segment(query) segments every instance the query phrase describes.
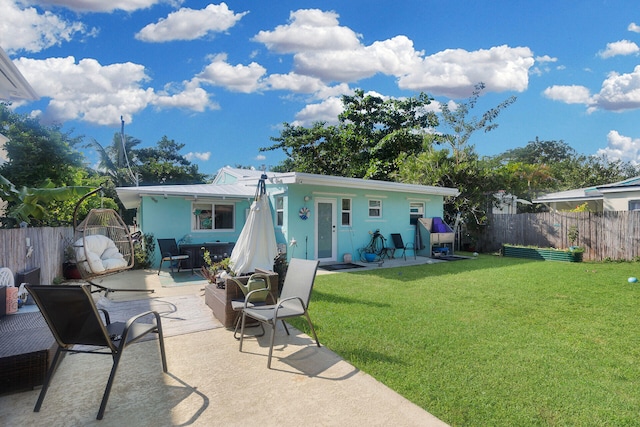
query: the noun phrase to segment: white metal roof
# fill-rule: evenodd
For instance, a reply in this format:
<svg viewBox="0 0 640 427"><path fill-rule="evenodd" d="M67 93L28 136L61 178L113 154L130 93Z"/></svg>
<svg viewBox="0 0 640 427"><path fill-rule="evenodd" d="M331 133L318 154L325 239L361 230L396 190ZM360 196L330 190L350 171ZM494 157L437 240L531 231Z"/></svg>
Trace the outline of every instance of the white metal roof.
<svg viewBox="0 0 640 427"><path fill-rule="evenodd" d="M196 199L199 198L214 198L226 200L229 199L251 198L255 196L256 188L240 184L227 184L223 185L209 184L199 184L195 185L172 185L150 186L128 187L118 187L116 190L119 197L126 208L129 209L137 207L141 196L164 197L188 197Z"/></svg>
<svg viewBox="0 0 640 427"><path fill-rule="evenodd" d="M546 194L532 201L534 203L567 202L601 200L604 193L620 192L629 191L636 189L640 189L640 176L613 183L589 187Z"/></svg>
<svg viewBox="0 0 640 427"><path fill-rule="evenodd" d="M217 184L218 179L211 184L189 185L172 185L129 187L120 187L115 190L126 208L133 208L137 206L141 196L178 197L189 197L200 198L205 197L229 199L238 198L250 198L255 196L258 181L263 173L262 171L224 167L218 171L217 178L226 173L236 178L238 182L231 184ZM454 188L428 186L381 181L339 177L294 172L288 173L266 172L267 178L266 185L293 184L307 184L311 185L385 191L402 192L430 195L455 196L459 195L459 191Z"/></svg>

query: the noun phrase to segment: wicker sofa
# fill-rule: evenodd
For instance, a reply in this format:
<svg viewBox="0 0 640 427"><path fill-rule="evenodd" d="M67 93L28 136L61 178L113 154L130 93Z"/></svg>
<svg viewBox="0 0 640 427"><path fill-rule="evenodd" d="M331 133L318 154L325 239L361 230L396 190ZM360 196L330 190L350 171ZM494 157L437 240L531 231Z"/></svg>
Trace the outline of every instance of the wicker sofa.
<svg viewBox="0 0 640 427"><path fill-rule="evenodd" d="M231 280L227 280L224 289L218 288L216 284L210 284L205 287L205 302L211 309L217 319L221 321L226 328L233 328L235 324L235 320L238 313L233 311L231 304L231 300L243 300L244 296L239 286ZM272 302L276 302L278 295L278 274L272 271L256 269L256 273L266 274L268 276L271 290L270 295ZM246 284L250 276L242 276L234 278Z"/></svg>

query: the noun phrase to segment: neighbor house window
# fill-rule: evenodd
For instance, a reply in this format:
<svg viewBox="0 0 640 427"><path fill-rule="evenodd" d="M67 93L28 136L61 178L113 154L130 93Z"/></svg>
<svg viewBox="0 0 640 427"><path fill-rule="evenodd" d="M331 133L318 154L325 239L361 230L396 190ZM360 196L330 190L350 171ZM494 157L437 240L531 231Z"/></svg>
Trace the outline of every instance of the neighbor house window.
<svg viewBox="0 0 640 427"><path fill-rule="evenodd" d="M352 215L351 208L352 204L352 200L350 199L342 199L341 210L341 225L344 226L351 226L351 221Z"/></svg>
<svg viewBox="0 0 640 427"><path fill-rule="evenodd" d="M640 200L631 200L628 202L629 206L629 211L635 211L640 210Z"/></svg>
<svg viewBox="0 0 640 427"><path fill-rule="evenodd" d="M372 218L381 218L382 216L382 200L378 199L371 199L368 201L369 209L368 207L369 217Z"/></svg>
<svg viewBox="0 0 640 427"><path fill-rule="evenodd" d="M284 197L280 196L276 197L276 225L279 226L283 226L284 222Z"/></svg>
<svg viewBox="0 0 640 427"><path fill-rule="evenodd" d="M414 202L410 203L410 224L414 225L417 224L419 218L423 218L424 216L424 203L418 202Z"/></svg>
<svg viewBox="0 0 640 427"><path fill-rule="evenodd" d="M193 230L234 230L234 204L193 203Z"/></svg>

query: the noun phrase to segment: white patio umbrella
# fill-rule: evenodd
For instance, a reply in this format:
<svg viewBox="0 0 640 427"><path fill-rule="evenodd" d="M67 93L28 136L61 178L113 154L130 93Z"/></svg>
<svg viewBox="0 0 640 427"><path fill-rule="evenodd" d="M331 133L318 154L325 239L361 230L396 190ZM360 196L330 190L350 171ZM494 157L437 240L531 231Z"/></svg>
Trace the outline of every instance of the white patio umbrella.
<svg viewBox="0 0 640 427"><path fill-rule="evenodd" d="M252 204L245 224L238 238L230 257L231 269L238 275L251 272L258 268L269 270L273 270L274 260L278 253L273 222L265 185L266 175L263 174L258 184L255 200Z"/></svg>

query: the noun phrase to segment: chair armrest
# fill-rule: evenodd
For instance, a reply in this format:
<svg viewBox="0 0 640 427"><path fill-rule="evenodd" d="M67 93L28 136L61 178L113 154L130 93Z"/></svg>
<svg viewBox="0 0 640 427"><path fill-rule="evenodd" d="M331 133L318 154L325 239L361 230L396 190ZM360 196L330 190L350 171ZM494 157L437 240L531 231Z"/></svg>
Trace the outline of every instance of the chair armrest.
<svg viewBox="0 0 640 427"><path fill-rule="evenodd" d="M247 308L248 304L255 304L255 302L251 302L251 298L253 294L260 293L264 293L265 295L265 301L269 293L270 289L267 287L259 289L257 289L253 290L246 294L244 301L244 308Z"/></svg>
<svg viewBox="0 0 640 427"><path fill-rule="evenodd" d="M108 312L106 309L98 308L97 309L98 311L103 314L104 320L106 325L108 325L112 322L110 322L110 317Z"/></svg>
<svg viewBox="0 0 640 427"><path fill-rule="evenodd" d="M294 296L296 297L291 297L280 300L276 306L275 307L275 311L274 316L276 320L278 318L277 314L279 310L279 309L283 307L283 303L290 301L295 300L299 301L302 308L302 309L306 311L306 306L305 308L304 303L300 297Z"/></svg>
<svg viewBox="0 0 640 427"><path fill-rule="evenodd" d="M129 331L132 325L142 318L151 314L155 316L156 321L155 325L149 323L151 329L156 328L161 329L161 324L160 315L154 311L146 311L130 318L126 323L124 329L122 333L120 345L120 349L124 348L128 342ZM143 334L138 337L133 337L132 340L133 341L145 334Z"/></svg>

